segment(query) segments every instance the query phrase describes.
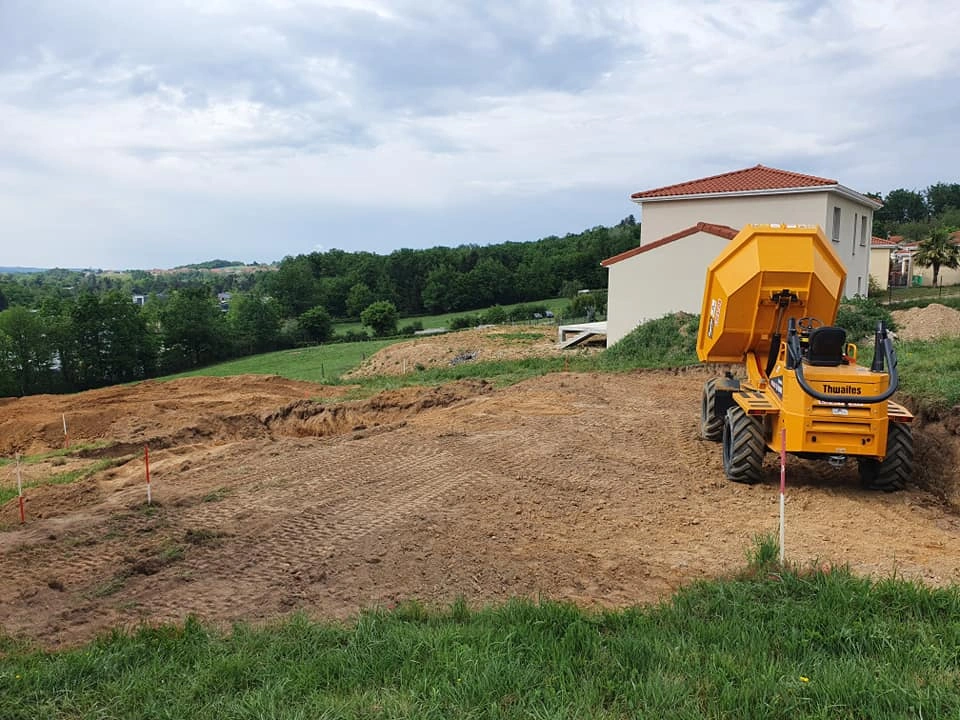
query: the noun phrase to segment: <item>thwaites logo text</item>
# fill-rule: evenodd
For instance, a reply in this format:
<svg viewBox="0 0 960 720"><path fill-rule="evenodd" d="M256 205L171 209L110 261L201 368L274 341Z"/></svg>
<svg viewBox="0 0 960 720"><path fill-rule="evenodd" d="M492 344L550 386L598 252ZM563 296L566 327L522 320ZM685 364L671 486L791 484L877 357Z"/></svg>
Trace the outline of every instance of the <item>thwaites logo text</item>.
<svg viewBox="0 0 960 720"><path fill-rule="evenodd" d="M824 383L823 390L825 393L837 395L862 395L862 388L852 385L833 385L828 383Z"/></svg>

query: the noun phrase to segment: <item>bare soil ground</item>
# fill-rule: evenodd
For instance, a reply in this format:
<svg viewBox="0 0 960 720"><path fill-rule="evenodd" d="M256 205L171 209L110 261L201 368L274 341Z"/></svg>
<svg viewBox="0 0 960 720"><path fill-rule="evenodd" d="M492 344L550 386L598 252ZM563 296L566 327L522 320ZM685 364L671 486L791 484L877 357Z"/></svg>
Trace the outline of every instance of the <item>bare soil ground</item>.
<svg viewBox="0 0 960 720"><path fill-rule="evenodd" d="M765 483L754 486L731 485L723 477L719 445L698 439L700 389L711 369L603 374L557 373L498 391L482 380L387 392L365 401L329 402L345 390L264 377L203 378L112 388L78 395L36 397L0 402L0 454L41 453L60 446L65 412L73 443L110 443L55 467L52 460L24 466L32 481L109 456L122 463L73 484L39 486L27 491L27 524L19 526L15 499L0 508L0 614L5 632L55 647L87 640L110 627L179 620L191 613L216 624L269 620L300 609L315 617L344 618L367 606L388 606L410 598L445 604L461 595L474 606L518 596L551 598L614 608L663 598L685 583L741 568L754 534L776 532L778 460L769 456ZM955 487L960 425L957 413L917 428L918 485L897 494L861 491L854 467L789 460L787 552L793 560L846 563L859 573L906 576L937 584L960 581L960 518ZM153 506L145 505L142 443L151 443ZM0 486L15 484L14 464L0 466Z"/></svg>

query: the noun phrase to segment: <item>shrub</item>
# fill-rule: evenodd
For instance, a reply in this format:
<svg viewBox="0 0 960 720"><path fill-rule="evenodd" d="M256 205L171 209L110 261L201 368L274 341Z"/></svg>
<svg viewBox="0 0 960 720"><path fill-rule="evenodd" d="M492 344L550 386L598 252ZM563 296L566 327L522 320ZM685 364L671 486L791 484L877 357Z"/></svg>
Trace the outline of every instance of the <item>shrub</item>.
<svg viewBox="0 0 960 720"><path fill-rule="evenodd" d="M423 330L423 323L418 320L405 325L401 326L399 331L400 335L406 336L410 336L414 335L418 331Z"/></svg>
<svg viewBox="0 0 960 720"><path fill-rule="evenodd" d="M854 342L873 336L879 320L883 320L888 329L895 330L895 324L888 308L872 298L857 296L842 301L834 324L845 329L850 340Z"/></svg>
<svg viewBox="0 0 960 720"><path fill-rule="evenodd" d="M544 315L547 310L546 306L542 305L526 304L522 304L516 306L509 311L508 316L509 320L517 322L524 322L529 321L534 318L534 315L538 313Z"/></svg>
<svg viewBox="0 0 960 720"><path fill-rule="evenodd" d="M507 312L501 305L495 305L486 311L483 316L483 322L490 324L500 324L507 321Z"/></svg>
<svg viewBox="0 0 960 720"><path fill-rule="evenodd" d="M345 342L358 342L370 340L369 334L364 331L354 330L349 330L338 336L335 339Z"/></svg>
<svg viewBox="0 0 960 720"><path fill-rule="evenodd" d="M607 296L606 292L597 292L595 293L589 293L579 294L572 299L568 307L566 314L572 317L590 317L606 312Z"/></svg>
<svg viewBox="0 0 960 720"><path fill-rule="evenodd" d="M451 319L448 324L448 328L451 330L456 330L476 327L480 323L480 319L478 316L470 315L466 315L462 316L458 316Z"/></svg>

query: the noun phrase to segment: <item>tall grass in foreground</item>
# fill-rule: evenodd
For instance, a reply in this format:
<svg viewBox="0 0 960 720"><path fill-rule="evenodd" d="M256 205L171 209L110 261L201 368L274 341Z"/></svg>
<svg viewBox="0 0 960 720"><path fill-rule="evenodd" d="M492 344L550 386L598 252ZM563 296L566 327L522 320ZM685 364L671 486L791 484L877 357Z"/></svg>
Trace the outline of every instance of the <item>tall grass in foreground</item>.
<svg viewBox="0 0 960 720"><path fill-rule="evenodd" d="M11 720L48 717L204 718L824 718L958 717L960 710L960 597L956 588L932 589L894 579L872 582L839 570L780 570L768 562L732 580L701 582L681 590L666 604L609 612L589 612L564 603L517 601L473 612L460 600L441 613L410 603L391 611L367 611L346 626L312 622L301 616L262 630L239 625L225 636L190 619L183 625L112 634L82 648L53 653L35 652L7 639L0 662L0 715Z"/></svg>

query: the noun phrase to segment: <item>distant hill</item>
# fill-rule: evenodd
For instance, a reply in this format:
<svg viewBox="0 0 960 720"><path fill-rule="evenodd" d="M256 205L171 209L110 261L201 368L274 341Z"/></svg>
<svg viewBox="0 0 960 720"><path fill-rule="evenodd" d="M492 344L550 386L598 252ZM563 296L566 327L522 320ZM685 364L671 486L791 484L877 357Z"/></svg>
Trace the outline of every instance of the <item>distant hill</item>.
<svg viewBox="0 0 960 720"><path fill-rule="evenodd" d="M44 272L47 268L16 267L15 267L0 267L0 274L26 274L31 273Z"/></svg>
<svg viewBox="0 0 960 720"><path fill-rule="evenodd" d="M242 261L233 261L218 259L206 261L207 262L196 263L180 266L176 269L184 268L195 269L215 269L240 266L244 266L246 264Z"/></svg>

